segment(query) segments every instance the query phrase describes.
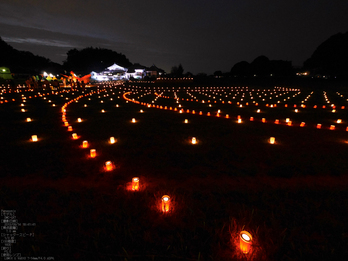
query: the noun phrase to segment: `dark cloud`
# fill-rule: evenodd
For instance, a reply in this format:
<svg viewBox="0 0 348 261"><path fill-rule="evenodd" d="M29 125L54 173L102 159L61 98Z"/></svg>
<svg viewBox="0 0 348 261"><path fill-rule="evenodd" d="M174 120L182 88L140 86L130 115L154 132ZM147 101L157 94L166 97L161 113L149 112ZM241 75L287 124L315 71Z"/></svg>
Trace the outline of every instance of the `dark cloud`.
<svg viewBox="0 0 348 261"><path fill-rule="evenodd" d="M308 58L319 44L333 34L347 31L348 19L348 2L344 0L300 0L285 1L269 0L174 0L163 1L117 0L101 0L97 1L83 0L62 0L58 1L28 0L2 0L0 7L1 36L11 40L17 39L16 46L25 49L37 49L39 55L50 54L49 58L60 63L64 58L61 52L66 52L71 46L82 48L90 46L109 48L125 54L131 61L149 65L153 63L167 70L172 66L182 63L186 71L211 73L215 70L227 71L237 62L244 60L251 61L259 55L265 55L272 59L281 59L292 60L294 65L301 65L304 60ZM10 33L5 27L12 28Z"/></svg>

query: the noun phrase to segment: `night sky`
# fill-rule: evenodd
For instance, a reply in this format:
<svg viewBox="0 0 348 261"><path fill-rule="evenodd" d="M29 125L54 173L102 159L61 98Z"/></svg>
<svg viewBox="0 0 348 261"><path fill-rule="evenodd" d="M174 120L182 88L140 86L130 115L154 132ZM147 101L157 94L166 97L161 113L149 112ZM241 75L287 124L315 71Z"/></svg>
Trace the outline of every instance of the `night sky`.
<svg viewBox="0 0 348 261"><path fill-rule="evenodd" d="M243 60L250 62L260 55L264 55L273 60L290 60L296 66L301 66L306 59L310 57L317 46L333 34L348 31L348 0L293 0L289 1L269 0L143 0L33 0L0 0L0 37L16 49L30 51L37 55L45 56L55 62L62 63L66 58L66 52L73 48L81 49L90 46L110 49L126 55L131 62L150 66L154 64L170 73L171 66L182 64L185 72L189 71L195 74L202 72L210 74L217 70L229 71L234 64Z"/></svg>

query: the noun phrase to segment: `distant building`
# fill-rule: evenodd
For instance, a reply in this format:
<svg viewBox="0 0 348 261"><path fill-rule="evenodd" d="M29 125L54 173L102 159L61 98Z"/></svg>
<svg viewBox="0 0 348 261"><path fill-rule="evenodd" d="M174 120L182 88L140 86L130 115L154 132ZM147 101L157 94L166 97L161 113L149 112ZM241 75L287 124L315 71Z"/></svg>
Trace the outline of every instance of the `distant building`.
<svg viewBox="0 0 348 261"><path fill-rule="evenodd" d="M150 77L158 77L165 74L164 70L160 69L154 65L148 68L148 67L138 64L137 63L127 68L120 66L115 63L112 66L108 67L103 71L99 73L95 72L91 72L91 79L94 80L99 81L120 80L124 80L135 79L140 80L147 76Z"/></svg>

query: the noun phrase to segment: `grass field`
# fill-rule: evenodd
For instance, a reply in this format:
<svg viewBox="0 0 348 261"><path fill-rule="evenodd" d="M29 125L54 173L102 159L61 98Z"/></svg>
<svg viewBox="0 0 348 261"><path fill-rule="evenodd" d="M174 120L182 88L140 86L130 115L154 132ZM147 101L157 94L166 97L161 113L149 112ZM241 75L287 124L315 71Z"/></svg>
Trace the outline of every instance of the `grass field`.
<svg viewBox="0 0 348 261"><path fill-rule="evenodd" d="M17 242L11 246L12 253L21 253L21 257L52 257L56 260L345 260L348 256L348 156L348 90L324 90L275 87L264 88L216 86L212 87L192 85L159 85L155 83L132 83L125 85L105 84L82 91L26 91L10 92L7 88L2 89L0 109L1 120L0 150L0 204L2 210L14 210L19 223L36 223L31 226L19 226L17 233L34 233L34 236L16 237ZM252 250L244 255L239 248L239 234L243 229L248 231L253 235ZM171 197L171 209L167 214L161 211L161 197L166 194ZM129 190L132 177L140 177L140 191ZM62 108L65 104L66 120L73 129L69 132L62 119ZM115 167L112 171L105 171L105 161L112 161ZM96 149L98 155L94 158L89 157L89 149ZM38 142L30 142L32 134L38 135ZM82 148L82 140L88 140L89 148ZM107 142L112 135L117 141L114 145ZM268 142L270 137L276 137L275 145ZM194 146L190 140L195 136L198 142ZM72 133L78 133L78 140L72 139ZM287 126L286 117L292 121L292 126ZM319 122L323 128L316 129ZM239 115L242 123L236 122ZM29 116L33 121L25 122Z"/></svg>

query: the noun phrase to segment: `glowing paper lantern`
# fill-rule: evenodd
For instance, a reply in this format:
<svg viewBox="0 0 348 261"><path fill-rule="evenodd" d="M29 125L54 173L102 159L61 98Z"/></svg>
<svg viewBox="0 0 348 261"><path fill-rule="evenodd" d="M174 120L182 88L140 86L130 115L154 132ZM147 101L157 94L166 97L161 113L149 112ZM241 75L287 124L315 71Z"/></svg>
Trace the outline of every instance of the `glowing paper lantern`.
<svg viewBox="0 0 348 261"><path fill-rule="evenodd" d="M78 137L76 133L73 133L72 135L73 139L78 139Z"/></svg>
<svg viewBox="0 0 348 261"><path fill-rule="evenodd" d="M193 144L197 144L197 141L195 137L192 137L191 142Z"/></svg>
<svg viewBox="0 0 348 261"><path fill-rule="evenodd" d="M27 122L31 122L32 121L31 118L27 118L26 120Z"/></svg>
<svg viewBox="0 0 348 261"><path fill-rule="evenodd" d="M169 212L170 208L170 197L168 195L164 195L161 200L162 202L161 206L162 212L166 213Z"/></svg>
<svg viewBox="0 0 348 261"><path fill-rule="evenodd" d="M343 122L342 121L341 119L337 119L337 123L339 124Z"/></svg>
<svg viewBox="0 0 348 261"><path fill-rule="evenodd" d="M254 121L254 118L252 117L250 117L250 121Z"/></svg>
<svg viewBox="0 0 348 261"><path fill-rule="evenodd" d="M286 118L286 122L287 124L290 120L290 118Z"/></svg>
<svg viewBox="0 0 348 261"><path fill-rule="evenodd" d="M275 124L279 124L279 119L276 119L275 122Z"/></svg>
<svg viewBox="0 0 348 261"><path fill-rule="evenodd" d="M321 129L321 124L317 124L317 129Z"/></svg>
<svg viewBox="0 0 348 261"><path fill-rule="evenodd" d="M188 123L188 119L186 119L185 118L184 123Z"/></svg>
<svg viewBox="0 0 348 261"><path fill-rule="evenodd" d="M136 123L136 119L134 118L132 118L132 123Z"/></svg>
<svg viewBox="0 0 348 261"><path fill-rule="evenodd" d="M110 137L109 142L110 144L114 144L116 141L114 137Z"/></svg>
<svg viewBox="0 0 348 261"><path fill-rule="evenodd" d="M82 119L80 118L77 119L78 122L82 122Z"/></svg>
<svg viewBox="0 0 348 261"><path fill-rule="evenodd" d="M139 178L137 177L133 177L132 180L132 190L134 191L138 191L139 189Z"/></svg>
<svg viewBox="0 0 348 261"><path fill-rule="evenodd" d="M106 163L105 161L105 170L107 171L111 171L115 168L114 167L111 161L107 161Z"/></svg>
<svg viewBox="0 0 348 261"><path fill-rule="evenodd" d="M300 127L304 127L305 126L305 122L301 122Z"/></svg>
<svg viewBox="0 0 348 261"><path fill-rule="evenodd" d="M330 128L330 130L335 130L335 125L331 125Z"/></svg>
<svg viewBox="0 0 348 261"><path fill-rule="evenodd" d="M83 148L87 148L88 146L88 141L84 140L86 141L83 141L82 146Z"/></svg>
<svg viewBox="0 0 348 261"><path fill-rule="evenodd" d="M242 119L240 117L237 122L240 123L242 123Z"/></svg>
<svg viewBox="0 0 348 261"><path fill-rule="evenodd" d="M288 121L287 124L288 126L292 126L292 121Z"/></svg>
<svg viewBox="0 0 348 261"><path fill-rule="evenodd" d="M37 142L38 140L37 135L32 135L31 140L33 142Z"/></svg>
<svg viewBox="0 0 348 261"><path fill-rule="evenodd" d="M90 149L90 156L91 158L95 158L96 156L96 149Z"/></svg>
<svg viewBox="0 0 348 261"><path fill-rule="evenodd" d="M72 126L68 126L68 131L72 131Z"/></svg>
<svg viewBox="0 0 348 261"><path fill-rule="evenodd" d="M66 127L70 125L69 124L66 120L64 123L64 127L65 125Z"/></svg>
<svg viewBox="0 0 348 261"><path fill-rule="evenodd" d="M249 253L250 249L251 251L252 241L252 237L250 233L246 231L241 231L240 236L240 247L241 251L245 254Z"/></svg>
<svg viewBox="0 0 348 261"><path fill-rule="evenodd" d="M270 137L269 142L271 144L275 144L275 137Z"/></svg>
<svg viewBox="0 0 348 261"><path fill-rule="evenodd" d="M265 123L266 121L266 119L264 118L262 118L262 122Z"/></svg>

